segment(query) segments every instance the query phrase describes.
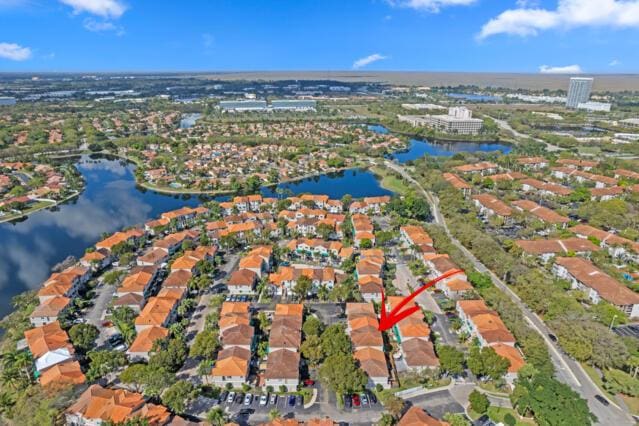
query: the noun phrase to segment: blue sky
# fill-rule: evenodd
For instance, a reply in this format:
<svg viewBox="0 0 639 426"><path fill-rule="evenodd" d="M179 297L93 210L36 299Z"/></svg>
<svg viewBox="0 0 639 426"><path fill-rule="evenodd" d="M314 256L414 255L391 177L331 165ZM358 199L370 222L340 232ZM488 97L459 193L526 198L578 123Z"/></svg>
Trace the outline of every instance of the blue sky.
<svg viewBox="0 0 639 426"><path fill-rule="evenodd" d="M639 0L251 0L0 0L0 71L220 71L243 70L351 70L475 71L599 73L639 72Z"/></svg>

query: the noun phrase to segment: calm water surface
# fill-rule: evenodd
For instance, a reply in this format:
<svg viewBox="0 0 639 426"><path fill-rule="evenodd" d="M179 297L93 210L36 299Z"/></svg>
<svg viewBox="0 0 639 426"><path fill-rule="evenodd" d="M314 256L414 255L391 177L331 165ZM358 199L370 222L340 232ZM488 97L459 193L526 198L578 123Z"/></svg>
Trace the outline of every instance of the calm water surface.
<svg viewBox="0 0 639 426"><path fill-rule="evenodd" d="M462 152L488 152L499 151L505 154L509 153L513 148L509 145L494 143L484 143L457 141L453 142L432 142L427 140L417 139L411 139L407 150L391 154L390 158L394 159L403 164L409 161L418 159L427 155L449 157ZM380 125L369 125L368 129L378 133L385 134L389 133L388 129Z"/></svg>
<svg viewBox="0 0 639 426"><path fill-rule="evenodd" d="M196 206L207 199L190 196L170 196L148 191L136 186L134 176L134 166L124 161L104 158L93 159L84 156L75 164L87 182L85 191L75 200L61 206L55 211L46 210L35 213L22 222L0 224L0 318L11 311L11 298L21 292L39 288L41 284L51 273L51 268L71 255L79 259L84 253L85 249L101 239L102 233L110 233L128 226L142 224L166 211L186 206ZM372 172L358 170L351 170L281 185L296 194L306 192L327 194L334 198L339 198L348 193L356 197L391 194L380 187ZM263 193L269 196L277 196L274 188L264 188Z"/></svg>

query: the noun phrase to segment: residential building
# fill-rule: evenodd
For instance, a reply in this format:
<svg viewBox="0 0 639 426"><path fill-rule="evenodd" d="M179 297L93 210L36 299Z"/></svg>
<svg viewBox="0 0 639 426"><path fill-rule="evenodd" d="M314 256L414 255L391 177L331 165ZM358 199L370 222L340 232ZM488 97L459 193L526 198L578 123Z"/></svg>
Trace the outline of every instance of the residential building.
<svg viewBox="0 0 639 426"><path fill-rule="evenodd" d="M573 289L578 289L586 292L588 297L593 304L598 304L601 300L605 300L618 308L630 318L639 318L639 295L610 276L602 271L589 261L585 259L576 257L558 257L553 267L553 272L561 278L569 280Z"/></svg>
<svg viewBox="0 0 639 426"><path fill-rule="evenodd" d="M570 80L570 82L566 103L566 107L576 109L580 103L589 102L594 80L593 78L573 77Z"/></svg>

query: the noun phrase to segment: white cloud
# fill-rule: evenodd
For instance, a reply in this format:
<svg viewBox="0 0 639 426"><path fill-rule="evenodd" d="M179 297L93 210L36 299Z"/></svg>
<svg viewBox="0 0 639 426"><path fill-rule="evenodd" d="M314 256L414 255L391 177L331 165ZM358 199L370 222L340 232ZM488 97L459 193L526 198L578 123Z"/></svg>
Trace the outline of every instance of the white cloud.
<svg viewBox="0 0 639 426"><path fill-rule="evenodd" d="M476 3L478 0L385 0L390 4L394 6L404 7L435 13L439 12L442 8L452 6L467 6Z"/></svg>
<svg viewBox="0 0 639 426"><path fill-rule="evenodd" d="M84 12L106 18L119 18L126 10L126 6L119 0L58 0L62 3L72 7L75 14L85 13Z"/></svg>
<svg viewBox="0 0 639 426"><path fill-rule="evenodd" d="M387 57L382 55L378 53L376 53L363 58L358 59L354 62L352 66L353 69L359 69L367 66L373 63L378 61L387 59Z"/></svg>
<svg viewBox="0 0 639 426"><path fill-rule="evenodd" d="M84 28L92 32L115 32L119 36L124 35L124 28L120 26L116 25L112 22L108 21L97 21L91 18L86 18L83 23Z"/></svg>
<svg viewBox="0 0 639 426"><path fill-rule="evenodd" d="M553 66L543 65L539 67L539 72L543 74L579 74L583 73L582 68L578 65L574 65L562 66Z"/></svg>
<svg viewBox="0 0 639 426"><path fill-rule="evenodd" d="M477 37L482 39L499 34L508 34L522 36L531 36L536 35L541 31L551 29L569 29L577 27L611 27L620 28L639 27L639 0L559 0L556 10L549 10L536 7L529 7L529 2L524 2L522 7L505 11L485 24Z"/></svg>
<svg viewBox="0 0 639 426"><path fill-rule="evenodd" d="M23 61L31 58L32 54L31 49L27 47L24 47L14 43L6 43L2 42L4 43L0 43L0 58L16 61Z"/></svg>
<svg viewBox="0 0 639 426"><path fill-rule="evenodd" d="M621 65L621 61L618 60L618 59L614 59L608 64L610 67L614 67L620 65Z"/></svg>

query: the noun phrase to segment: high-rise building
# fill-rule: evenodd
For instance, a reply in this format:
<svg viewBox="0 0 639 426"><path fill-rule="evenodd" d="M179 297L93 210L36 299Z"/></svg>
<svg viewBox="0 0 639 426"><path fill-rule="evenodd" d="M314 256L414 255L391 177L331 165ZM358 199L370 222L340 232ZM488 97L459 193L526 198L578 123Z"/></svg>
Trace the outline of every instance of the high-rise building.
<svg viewBox="0 0 639 426"><path fill-rule="evenodd" d="M577 108L580 103L585 103L589 101L594 79L589 78L574 77L570 79L570 82L566 104L566 107L571 108Z"/></svg>

